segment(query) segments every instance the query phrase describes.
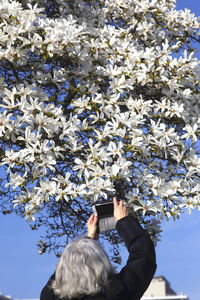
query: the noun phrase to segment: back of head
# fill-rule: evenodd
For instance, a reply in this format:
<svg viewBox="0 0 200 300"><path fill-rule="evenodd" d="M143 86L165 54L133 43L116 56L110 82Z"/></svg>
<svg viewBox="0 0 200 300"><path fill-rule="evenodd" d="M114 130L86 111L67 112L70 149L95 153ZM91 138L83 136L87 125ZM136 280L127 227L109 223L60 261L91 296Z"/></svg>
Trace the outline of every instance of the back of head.
<svg viewBox="0 0 200 300"><path fill-rule="evenodd" d="M103 291L108 284L109 278L114 272L108 257L103 249L98 242L89 238L85 237L73 241L66 246L60 259L57 266L56 271L55 280L52 285L55 294L62 298L78 298L84 295L93 295Z"/></svg>

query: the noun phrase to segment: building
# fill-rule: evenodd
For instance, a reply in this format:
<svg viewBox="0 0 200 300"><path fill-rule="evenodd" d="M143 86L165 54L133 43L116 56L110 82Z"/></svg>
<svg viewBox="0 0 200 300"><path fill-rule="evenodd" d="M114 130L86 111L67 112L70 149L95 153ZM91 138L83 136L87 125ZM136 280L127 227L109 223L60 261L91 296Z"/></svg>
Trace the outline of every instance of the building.
<svg viewBox="0 0 200 300"><path fill-rule="evenodd" d="M154 277L150 284L150 285L143 296L141 300L189 300L188 296L181 294L177 295L173 289L171 287L169 282L168 282L164 276L156 276L158 277Z"/></svg>
<svg viewBox="0 0 200 300"><path fill-rule="evenodd" d="M3 296L0 291L0 300L11 300L11 297L9 296Z"/></svg>

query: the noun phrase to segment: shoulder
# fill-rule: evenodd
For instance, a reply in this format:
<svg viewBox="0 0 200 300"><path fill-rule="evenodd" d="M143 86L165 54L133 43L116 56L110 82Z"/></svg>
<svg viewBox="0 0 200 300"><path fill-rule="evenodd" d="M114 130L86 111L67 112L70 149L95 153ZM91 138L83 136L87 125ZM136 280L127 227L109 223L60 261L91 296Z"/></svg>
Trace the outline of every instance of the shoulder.
<svg viewBox="0 0 200 300"><path fill-rule="evenodd" d="M52 283L55 278L55 272L50 278L47 283L42 290L40 296L40 300L58 300L60 299L56 297L51 286L52 286Z"/></svg>

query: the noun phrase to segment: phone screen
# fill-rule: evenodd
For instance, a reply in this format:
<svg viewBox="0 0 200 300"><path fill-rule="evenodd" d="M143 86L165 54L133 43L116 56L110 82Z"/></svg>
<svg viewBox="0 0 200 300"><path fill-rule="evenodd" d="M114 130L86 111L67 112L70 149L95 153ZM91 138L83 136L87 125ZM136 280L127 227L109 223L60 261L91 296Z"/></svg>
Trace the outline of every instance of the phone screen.
<svg viewBox="0 0 200 300"><path fill-rule="evenodd" d="M104 216L112 216L113 214L113 208L114 210L113 203L111 202L107 203L101 204L98 205L95 205L96 210L99 217Z"/></svg>

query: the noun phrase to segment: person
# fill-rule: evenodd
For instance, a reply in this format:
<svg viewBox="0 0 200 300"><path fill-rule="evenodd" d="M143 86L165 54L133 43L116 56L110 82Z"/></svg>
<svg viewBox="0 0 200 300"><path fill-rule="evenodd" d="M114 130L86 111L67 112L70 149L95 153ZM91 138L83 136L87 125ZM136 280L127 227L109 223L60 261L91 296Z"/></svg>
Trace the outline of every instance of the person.
<svg viewBox="0 0 200 300"><path fill-rule="evenodd" d="M89 300L139 300L142 296L149 285L152 279L156 269L156 262L154 246L148 234L143 229L134 217L129 215L123 201L118 201L115 196L113 199L114 207L114 216L116 223L116 229L123 240L129 252L129 256L126 264L119 273L116 273L110 262L108 257L105 251L95 239L97 233L98 221L98 216L92 215L87 222L88 233L88 237L83 237L69 243L65 248L57 265L56 271L51 277L43 289L40 296L40 300L80 299Z"/></svg>

